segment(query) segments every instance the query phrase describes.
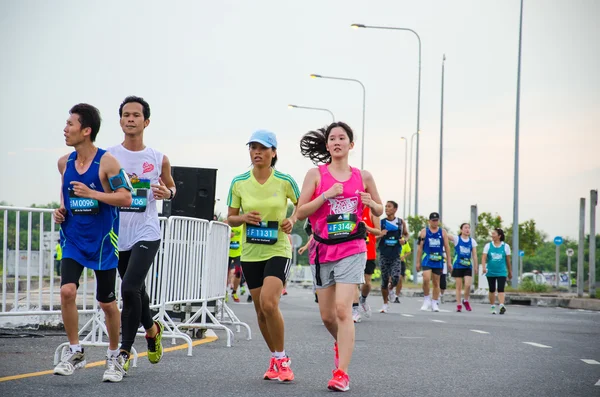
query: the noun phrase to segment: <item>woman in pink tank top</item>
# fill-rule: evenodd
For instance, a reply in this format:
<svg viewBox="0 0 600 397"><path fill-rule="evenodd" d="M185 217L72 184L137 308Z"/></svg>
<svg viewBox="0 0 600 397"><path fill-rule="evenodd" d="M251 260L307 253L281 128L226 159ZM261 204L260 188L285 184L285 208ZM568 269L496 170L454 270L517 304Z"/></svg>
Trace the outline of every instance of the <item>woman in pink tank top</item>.
<svg viewBox="0 0 600 397"><path fill-rule="evenodd" d="M316 287L318 291L318 301L323 323L334 338L335 364L336 368L327 387L332 390L345 391L349 389L349 378L347 373L354 347L355 331L352 315L352 304L359 284L364 283L364 272L366 261L365 225L362 221L363 208L368 205L375 216L381 216L383 208L373 177L369 172L351 167L348 163L349 151L354 147L353 132L347 124L338 121L327 128L309 132L302 139L300 144L302 154L312 160L319 167L309 170L305 177L298 204L297 219L302 220L308 217L313 229L313 238L309 250L309 257Z"/></svg>

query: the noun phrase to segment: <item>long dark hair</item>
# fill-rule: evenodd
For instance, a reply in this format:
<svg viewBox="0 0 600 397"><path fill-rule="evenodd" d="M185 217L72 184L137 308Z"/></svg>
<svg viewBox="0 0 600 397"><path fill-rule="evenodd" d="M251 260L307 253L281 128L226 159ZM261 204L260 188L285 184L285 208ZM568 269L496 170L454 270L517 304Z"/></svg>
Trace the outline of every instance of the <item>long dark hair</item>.
<svg viewBox="0 0 600 397"><path fill-rule="evenodd" d="M462 223L460 226L459 231L459 236L462 236L462 229L465 225L469 225L469 223L465 222L466 223Z"/></svg>
<svg viewBox="0 0 600 397"><path fill-rule="evenodd" d="M300 144L301 154L305 157L309 158L315 165L321 164L327 164L331 162L331 155L326 146L329 135L332 129L338 127L342 128L347 134L350 142L353 142L353 131L345 122L334 122L326 128L321 128L314 131L310 131L301 138Z"/></svg>
<svg viewBox="0 0 600 397"><path fill-rule="evenodd" d="M500 228L495 228L494 230L498 233L500 240L500 241L504 242L505 240L505 235L504 231Z"/></svg>

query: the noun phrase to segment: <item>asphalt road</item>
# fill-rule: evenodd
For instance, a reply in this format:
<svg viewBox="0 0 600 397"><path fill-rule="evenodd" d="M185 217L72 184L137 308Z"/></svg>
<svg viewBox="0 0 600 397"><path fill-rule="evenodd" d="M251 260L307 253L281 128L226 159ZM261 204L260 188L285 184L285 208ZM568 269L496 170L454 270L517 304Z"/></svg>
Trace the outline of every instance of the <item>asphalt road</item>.
<svg viewBox="0 0 600 397"><path fill-rule="evenodd" d="M351 382L350 394L365 396L589 396L600 395L600 312L576 311L569 309L508 306L508 314L491 316L488 305L473 304L473 312L454 313L454 303L443 304L441 313L420 312L421 298L405 298L387 314L377 313L382 298L374 296L369 299L374 310L372 318L357 324L356 347L350 370ZM47 375L4 381L3 377L52 369L53 349L66 338L58 333L47 333L38 338L0 338L0 396L105 396L114 394L134 396L168 395L213 396L316 396L331 393L325 388L333 367L332 340L321 323L316 305L309 290L293 288L281 301L286 325L286 350L291 358L296 380L289 384L265 381L261 378L268 365L269 354L258 330L252 306L247 304L231 304L240 319L249 323L254 333L254 340L246 341L243 333L238 334L231 348L226 347L223 333L217 332L220 340L194 347L194 357L186 356L185 350L167 352L159 364L151 365L144 356L121 384L101 383L103 367L99 366L78 371L71 378ZM86 348L88 362L103 360L105 348ZM145 352L145 342L139 337L136 345Z"/></svg>

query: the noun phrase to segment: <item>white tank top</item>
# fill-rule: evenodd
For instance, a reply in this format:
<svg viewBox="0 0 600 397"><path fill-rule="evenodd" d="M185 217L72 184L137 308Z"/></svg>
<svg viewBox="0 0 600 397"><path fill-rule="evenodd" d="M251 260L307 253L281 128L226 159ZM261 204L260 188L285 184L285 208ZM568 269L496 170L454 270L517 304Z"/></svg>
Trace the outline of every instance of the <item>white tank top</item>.
<svg viewBox="0 0 600 397"><path fill-rule="evenodd" d="M143 151L131 151L118 144L107 149L118 161L129 177L133 188L133 198L131 207L120 207L120 221L118 245L121 252L131 250L134 244L140 241L155 241L161 238L156 202L150 184L157 184L162 171L163 154L147 146Z"/></svg>

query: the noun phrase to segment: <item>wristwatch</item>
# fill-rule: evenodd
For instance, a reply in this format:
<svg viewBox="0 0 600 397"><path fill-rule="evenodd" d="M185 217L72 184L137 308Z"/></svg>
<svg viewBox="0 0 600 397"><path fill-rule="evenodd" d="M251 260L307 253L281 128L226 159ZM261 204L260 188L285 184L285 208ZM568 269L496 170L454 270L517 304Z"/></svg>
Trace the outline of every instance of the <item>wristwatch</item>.
<svg viewBox="0 0 600 397"><path fill-rule="evenodd" d="M170 191L170 195L168 199L168 200L172 200L174 196L174 191L170 188L167 189Z"/></svg>

